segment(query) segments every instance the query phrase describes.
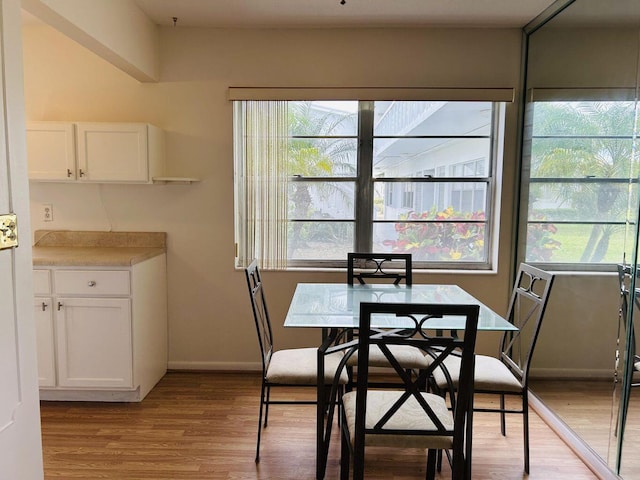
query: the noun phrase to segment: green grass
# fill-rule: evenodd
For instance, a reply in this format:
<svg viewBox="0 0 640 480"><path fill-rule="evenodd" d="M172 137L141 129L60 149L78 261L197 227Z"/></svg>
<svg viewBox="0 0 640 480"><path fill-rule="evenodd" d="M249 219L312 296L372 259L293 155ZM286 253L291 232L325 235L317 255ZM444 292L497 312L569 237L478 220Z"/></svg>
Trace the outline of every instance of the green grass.
<svg viewBox="0 0 640 480"><path fill-rule="evenodd" d="M557 225L557 232L551 237L561 243L560 247L554 251L551 262L570 262L574 263L580 261L592 230L592 226L588 225ZM618 227L611 235L606 255L598 263L617 263L622 261L625 252L630 253L633 247L633 241L628 241L625 245L625 231L624 227Z"/></svg>

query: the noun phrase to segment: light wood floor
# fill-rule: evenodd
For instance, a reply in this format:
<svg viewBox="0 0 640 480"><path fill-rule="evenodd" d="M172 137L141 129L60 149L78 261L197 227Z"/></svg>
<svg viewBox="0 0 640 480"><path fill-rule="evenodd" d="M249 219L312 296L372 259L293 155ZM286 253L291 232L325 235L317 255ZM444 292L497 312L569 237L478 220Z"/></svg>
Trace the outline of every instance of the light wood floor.
<svg viewBox="0 0 640 480"><path fill-rule="evenodd" d="M260 465L254 463L259 391L259 376L251 373L168 373L143 402L138 404L71 402L41 402L45 479L189 480L222 479L313 479L315 474L315 412L312 406L271 406L268 428L264 431ZM521 416L510 416L506 438L500 435L497 415L476 413L474 431L473 479L591 480L596 478L571 451L535 414L531 415L531 473L528 477L523 473ZM367 478L404 480L424 478L425 454L421 451L397 451L385 449L367 451ZM339 440L336 434L332 445L326 479L339 478ZM313 398L313 392L303 393L297 388L293 394L300 398ZM450 472L445 465L439 478L449 478Z"/></svg>
<svg viewBox="0 0 640 480"><path fill-rule="evenodd" d="M616 461L617 441L617 408L613 409L614 399L614 386L612 381L562 380L542 380L536 379L530 383L533 392L549 407L599 455L613 467ZM626 479L640 479L640 458L637 453L640 448L640 389L632 388L624 437L621 476Z"/></svg>

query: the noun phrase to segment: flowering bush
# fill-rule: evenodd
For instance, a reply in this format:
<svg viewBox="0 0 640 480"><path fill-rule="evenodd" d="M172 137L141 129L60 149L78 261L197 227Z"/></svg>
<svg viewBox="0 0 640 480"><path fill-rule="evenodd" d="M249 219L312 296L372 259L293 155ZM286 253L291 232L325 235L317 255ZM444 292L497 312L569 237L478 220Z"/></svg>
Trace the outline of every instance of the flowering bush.
<svg viewBox="0 0 640 480"><path fill-rule="evenodd" d="M391 247L393 253L412 253L415 260L424 261L484 261L486 257L485 248L485 233L486 225L484 212L463 213L455 211L453 207L449 207L440 212L434 208L423 213L410 212L399 217L400 222L394 224L398 239L382 241L384 246ZM527 246L527 261L550 261L554 251L560 247L561 243L552 237L558 230L553 224L530 224L528 229ZM545 220L542 216L536 220ZM456 220L465 220L457 223Z"/></svg>
<svg viewBox="0 0 640 480"><path fill-rule="evenodd" d="M527 246L526 261L542 261L540 262L550 261L554 251L560 249L561 243L550 236L557 234L557 229L555 225L542 223L529 223L527 231ZM545 220L544 215L538 214L534 214L530 220Z"/></svg>
<svg viewBox="0 0 640 480"><path fill-rule="evenodd" d="M423 213L411 212L400 216L401 222L395 224L397 240L384 240L383 245L391 247L393 252L404 253L412 253L415 260L432 261L482 261L485 257L485 212L463 213L454 211L454 207L449 207L442 211L438 211L434 208ZM455 220L465 220L465 222L455 222Z"/></svg>

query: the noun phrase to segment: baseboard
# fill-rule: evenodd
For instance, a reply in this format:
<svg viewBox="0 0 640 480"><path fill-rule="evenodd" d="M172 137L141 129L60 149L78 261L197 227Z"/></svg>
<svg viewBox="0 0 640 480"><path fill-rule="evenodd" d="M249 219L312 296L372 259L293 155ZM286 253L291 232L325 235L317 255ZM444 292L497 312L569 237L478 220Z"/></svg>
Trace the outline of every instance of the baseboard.
<svg viewBox="0 0 640 480"><path fill-rule="evenodd" d="M99 390L77 389L40 389L39 394L40 401L81 401L104 402L140 402L142 399L139 388L134 390Z"/></svg>
<svg viewBox="0 0 640 480"><path fill-rule="evenodd" d="M563 421L534 394L529 391L529 405L541 418L571 449L600 480L622 480L622 478L614 473L600 456L587 444Z"/></svg>
<svg viewBox="0 0 640 480"><path fill-rule="evenodd" d="M245 371L258 372L263 368L259 362L205 362L183 361L168 361L168 370L204 371Z"/></svg>
<svg viewBox="0 0 640 480"><path fill-rule="evenodd" d="M610 369L572 369L550 368L531 368L529 378L533 379L591 379L595 380L600 379L613 381L613 371Z"/></svg>

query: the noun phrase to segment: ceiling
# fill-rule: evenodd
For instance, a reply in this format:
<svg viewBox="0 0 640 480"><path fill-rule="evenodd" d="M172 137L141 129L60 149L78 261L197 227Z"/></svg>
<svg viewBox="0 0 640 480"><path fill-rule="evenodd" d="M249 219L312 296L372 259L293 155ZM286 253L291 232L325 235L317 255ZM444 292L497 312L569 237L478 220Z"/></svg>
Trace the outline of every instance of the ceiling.
<svg viewBox="0 0 640 480"><path fill-rule="evenodd" d="M176 17L176 27L222 27L307 28L347 27L351 28L366 27L418 27L422 26L463 27L523 27L555 1L553 0L134 0L157 25L172 26Z"/></svg>

